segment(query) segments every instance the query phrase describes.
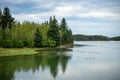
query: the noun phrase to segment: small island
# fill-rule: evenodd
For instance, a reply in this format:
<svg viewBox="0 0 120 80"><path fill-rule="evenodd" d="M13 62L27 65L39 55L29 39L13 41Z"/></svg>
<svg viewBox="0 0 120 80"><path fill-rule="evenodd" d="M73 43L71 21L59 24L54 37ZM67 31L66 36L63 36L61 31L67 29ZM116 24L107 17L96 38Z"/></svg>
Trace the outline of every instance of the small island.
<svg viewBox="0 0 120 80"><path fill-rule="evenodd" d="M0 11L0 48L1 46L0 51L1 51L0 56L9 56L9 54L12 55L24 55L35 54L34 50L42 48L42 49L49 48L63 48L72 47L73 45L73 38L71 29L68 26L65 18L62 19L60 24L59 25L58 21L55 16L49 18L49 21L44 21L44 22L40 24L40 23L31 22L27 21L21 22L15 20L12 16L8 7L6 7L2 10L1 8ZM20 48L18 49L16 51L16 48ZM8 49L9 48L11 49Z"/></svg>

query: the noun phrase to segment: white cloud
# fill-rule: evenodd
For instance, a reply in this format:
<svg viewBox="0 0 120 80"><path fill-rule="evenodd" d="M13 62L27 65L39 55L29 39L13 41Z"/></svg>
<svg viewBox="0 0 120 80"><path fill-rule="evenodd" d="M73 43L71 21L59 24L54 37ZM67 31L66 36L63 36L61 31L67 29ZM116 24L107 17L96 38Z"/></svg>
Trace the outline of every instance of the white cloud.
<svg viewBox="0 0 120 80"><path fill-rule="evenodd" d="M75 16L80 12L78 11L83 10L83 6L81 6L77 4L76 5L74 4L67 4L69 5L60 6L56 7L53 12L58 16L65 17L71 17Z"/></svg>
<svg viewBox="0 0 120 80"><path fill-rule="evenodd" d="M40 2L45 0L5 0L4 2L17 4L25 3L30 2Z"/></svg>
<svg viewBox="0 0 120 80"><path fill-rule="evenodd" d="M34 6L29 7L29 9L27 8L25 7L23 11L21 7L17 6L18 7L20 8L19 10L20 13L19 14L15 14L13 15L15 18L16 19L22 22L22 21L27 20L29 21L40 22L40 23L46 21L44 20L49 20L49 17L55 15L56 17L59 21L64 17L66 18L69 26L73 31L73 33L82 33L82 32L86 34L86 33L90 34L91 33L95 34L100 34L100 32L107 32L106 34L110 33L113 34L112 31L116 31L112 29L115 27L117 27L119 26L120 16L120 11L117 11L120 7L116 5L117 6L107 5L110 3L97 3L95 4L88 0L84 0L76 2L77 1L58 0L6 0L11 3L18 4L29 2L30 2L30 4L34 3ZM18 10L15 6L14 12L15 11ZM29 10L29 14L27 11ZM23 13L24 10L26 12ZM115 33L118 34L118 33L119 32ZM22 10L21 12L20 9ZM108 24L110 25L105 25ZM106 26L108 27L103 27ZM114 28L117 29L119 28ZM30 11L31 9L31 13ZM113 26L112 24L113 22ZM110 28L111 26L111 30ZM73 21L70 21L71 20Z"/></svg>
<svg viewBox="0 0 120 80"><path fill-rule="evenodd" d="M26 0L5 0L4 2L12 3L16 4L20 4L26 2ZM28 1L29 1L30 0L28 0Z"/></svg>
<svg viewBox="0 0 120 80"><path fill-rule="evenodd" d="M88 17L101 18L109 18L107 19L111 18L115 19L120 18L120 15L115 13L102 11L92 11L94 12L82 13L84 14L79 14L79 17Z"/></svg>
<svg viewBox="0 0 120 80"><path fill-rule="evenodd" d="M38 6L34 6L33 9L36 9L42 7L43 8L44 7L48 8L46 7L51 7L53 8L49 11L37 13L24 13L16 14L12 15L18 20L21 21L28 20L29 21L40 22L42 18L43 21L47 19L45 18L49 19L50 16L56 15L56 17L60 19L64 17L75 17L76 15L77 14L78 14L80 10L83 10L83 6L81 6L78 4L74 5L76 4L66 3L62 3L64 2L61 3L57 6L54 7L54 4L42 5ZM31 19L32 17L32 21Z"/></svg>
<svg viewBox="0 0 120 80"><path fill-rule="evenodd" d="M59 5L61 3L56 2L58 1L50 0L51 1L47 0L49 1L45 0L47 1L43 0L31 0L31 2L35 2L37 4L31 8L36 9L41 9L41 8L45 9L49 9L50 7L51 10L55 7Z"/></svg>
<svg viewBox="0 0 120 80"><path fill-rule="evenodd" d="M21 22L25 21L38 22L44 22L42 21L46 19L46 16L47 14L42 15L44 14L16 14L18 15L14 14L13 17L16 17L14 18Z"/></svg>
<svg viewBox="0 0 120 80"><path fill-rule="evenodd" d="M47 12L47 14L52 14L48 16L56 15L60 17L77 17L82 18L80 17L87 18L93 18L91 17L95 18L114 19L120 19L120 15L119 13L115 13L111 12L108 10L101 7L99 9L98 5L93 4L89 3L86 1L80 1L76 3L76 2L69 1L71 2L63 1L59 1L61 2L53 0L49 1L39 0L30 0L28 1L31 2L37 2L35 6L32 7L33 10L38 9L49 9ZM15 0L16 1L11 1L11 2L15 3L13 2L18 3L26 2L29 0ZM10 2L10 0L6 0L9 2ZM45 13L46 15L46 12L42 12Z"/></svg>
<svg viewBox="0 0 120 80"><path fill-rule="evenodd" d="M54 15L61 16L66 16L66 17L71 15L72 17L73 12L71 11L75 11L73 9L73 7L69 6L64 6L60 7L56 7L53 12L56 14Z"/></svg>
<svg viewBox="0 0 120 80"><path fill-rule="evenodd" d="M75 3L62 1L60 2L54 1L56 2L51 3L53 2L49 3L51 2L44 2L44 4L40 3L38 3L39 5L34 6L33 9L42 9L40 8L45 9L46 8L50 10L47 12L53 15L56 15L60 17L72 17L77 15L75 14L77 14L81 11L85 10L85 8L79 3L81 2Z"/></svg>

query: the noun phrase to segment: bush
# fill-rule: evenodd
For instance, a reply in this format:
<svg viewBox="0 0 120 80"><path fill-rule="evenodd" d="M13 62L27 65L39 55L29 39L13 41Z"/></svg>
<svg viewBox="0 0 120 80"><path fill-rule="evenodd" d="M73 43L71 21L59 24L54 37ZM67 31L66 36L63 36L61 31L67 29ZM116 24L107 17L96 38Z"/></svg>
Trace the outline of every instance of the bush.
<svg viewBox="0 0 120 80"><path fill-rule="evenodd" d="M16 48L23 48L24 46L23 42L20 40L13 40L13 47Z"/></svg>
<svg viewBox="0 0 120 80"><path fill-rule="evenodd" d="M6 40L8 39L1 39L0 42L0 47L9 48L20 48L24 47L23 42L19 40L14 40L10 39Z"/></svg>
<svg viewBox="0 0 120 80"><path fill-rule="evenodd" d="M12 48L13 46L13 42L14 44L13 40L9 39L7 40L3 40L2 47L7 48Z"/></svg>
<svg viewBox="0 0 120 80"><path fill-rule="evenodd" d="M44 47L48 47L49 43L48 44L48 40L49 39L45 38L43 39L42 40L42 46Z"/></svg>
<svg viewBox="0 0 120 80"><path fill-rule="evenodd" d="M55 47L56 45L56 41L52 40L49 40L49 46L51 47Z"/></svg>
<svg viewBox="0 0 120 80"><path fill-rule="evenodd" d="M3 47L4 41L3 39L0 39L0 47Z"/></svg>
<svg viewBox="0 0 120 80"><path fill-rule="evenodd" d="M44 38L42 41L42 46L45 47L55 47L56 45L56 41L55 41L51 38Z"/></svg>
<svg viewBox="0 0 120 80"><path fill-rule="evenodd" d="M34 41L30 39L27 39L23 41L24 46L27 47L34 47Z"/></svg>

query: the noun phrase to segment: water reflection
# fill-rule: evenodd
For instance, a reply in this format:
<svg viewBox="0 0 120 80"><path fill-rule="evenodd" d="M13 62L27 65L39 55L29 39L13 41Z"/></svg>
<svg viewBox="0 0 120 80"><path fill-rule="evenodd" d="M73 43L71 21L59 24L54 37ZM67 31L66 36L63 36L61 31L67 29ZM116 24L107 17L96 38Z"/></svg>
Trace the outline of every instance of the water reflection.
<svg viewBox="0 0 120 80"><path fill-rule="evenodd" d="M82 42L80 41L75 43L79 45L77 46L76 46L71 49L54 49L42 50L37 50L40 54L28 56L21 56L4 58L0 58L0 80L2 79L3 80L120 80L120 57L120 42L97 42L99 41ZM82 44L89 45L87 46L78 46Z"/></svg>
<svg viewBox="0 0 120 80"><path fill-rule="evenodd" d="M6 57L0 58L0 79L5 80L15 80L15 73L18 72L22 71L25 72L29 72L30 69L31 71L32 69L33 73L37 71L41 68L43 72L46 68L49 68L50 72L54 79L57 75L58 71L58 67L60 66L62 67L62 71L64 74L67 67L67 64L69 60L70 58L71 60L71 56L70 56L66 54L64 54L64 52L71 51L70 49L68 50L58 49L54 49L56 50L50 49L52 50L40 51L38 49L37 53L38 52L41 54L26 56L20 56L10 57ZM45 55L40 55L42 54L47 54ZM49 57L48 55L49 53Z"/></svg>

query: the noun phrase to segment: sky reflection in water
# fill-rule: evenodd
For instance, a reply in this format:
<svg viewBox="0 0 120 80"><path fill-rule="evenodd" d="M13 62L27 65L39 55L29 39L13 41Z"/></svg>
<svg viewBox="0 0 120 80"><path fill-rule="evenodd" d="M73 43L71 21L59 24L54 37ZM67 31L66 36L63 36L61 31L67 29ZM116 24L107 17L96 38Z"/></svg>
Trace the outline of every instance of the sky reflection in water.
<svg viewBox="0 0 120 80"><path fill-rule="evenodd" d="M119 68L120 68L120 45L119 47L120 43L118 40L117 42L111 41L101 41L103 42L95 41L90 42L86 41L82 41L84 42L75 42L75 44L78 44L74 48L66 49L58 49L52 50L54 49L43 51L37 51L44 54L46 54L47 55L43 55L37 54L39 55L24 56L8 57L0 58L0 79L7 80L55 80L53 79L58 80L120 80L120 75L119 77L120 72ZM86 46L77 46L80 45L81 45L81 44ZM49 57L48 55L49 53Z"/></svg>

